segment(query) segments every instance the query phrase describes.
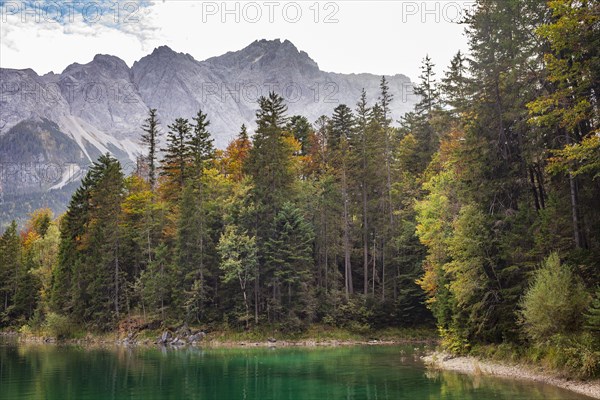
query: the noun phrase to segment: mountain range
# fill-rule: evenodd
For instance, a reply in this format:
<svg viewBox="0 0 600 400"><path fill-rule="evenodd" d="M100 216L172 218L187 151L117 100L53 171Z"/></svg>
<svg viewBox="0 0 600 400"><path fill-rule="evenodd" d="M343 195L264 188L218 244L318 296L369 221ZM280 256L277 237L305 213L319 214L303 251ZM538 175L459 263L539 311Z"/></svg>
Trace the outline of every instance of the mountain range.
<svg viewBox="0 0 600 400"><path fill-rule="evenodd" d="M102 153L110 152L125 165L125 172L131 172L137 156L143 151L140 145L141 126L150 108L157 108L163 138L172 122L178 117L191 119L201 108L211 120L210 130L218 147L223 149L245 123L253 131L258 97L274 90L287 100L289 115L302 114L312 122L322 115L330 115L338 104L347 104L353 109L364 87L371 104L377 100L381 76L370 74L342 74L322 71L315 61L289 41L275 40L256 40L243 49L201 61L195 60L191 55L177 52L166 46L159 47L130 66L116 56L98 54L87 64L71 64L61 74L51 73L39 75L31 69L0 69L0 224L4 225L11 219L21 220L35 208L48 206L58 213L64 211L69 198L88 166ZM395 100L391 104L392 118L396 120L412 109L417 99L412 93L412 83L408 77L399 74L386 77Z"/></svg>

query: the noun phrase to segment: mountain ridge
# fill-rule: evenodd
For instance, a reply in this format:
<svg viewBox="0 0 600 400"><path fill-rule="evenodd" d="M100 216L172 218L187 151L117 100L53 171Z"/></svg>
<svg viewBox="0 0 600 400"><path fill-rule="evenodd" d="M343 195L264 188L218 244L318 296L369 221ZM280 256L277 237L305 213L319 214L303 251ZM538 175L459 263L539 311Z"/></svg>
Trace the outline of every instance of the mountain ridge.
<svg viewBox="0 0 600 400"><path fill-rule="evenodd" d="M132 165L143 150L140 141L141 127L149 108L156 108L161 125L161 141L175 117L193 118L200 108L209 115L211 132L217 147L224 148L244 124L253 132L257 98L273 90L286 98L289 115L302 114L312 122L322 115L330 115L336 106L342 103L354 108L364 87L370 103L376 102L381 76L366 73L356 74L342 74L322 71L311 57L288 40L261 40L254 41L240 50L199 61L188 53L178 52L163 44L130 65L117 56L98 53L86 64L72 63L60 73L39 74L31 68L19 69L0 68L0 149L10 143L11 152L1 152L0 165L18 165L43 162L60 162L66 165L76 164L81 172L100 154L110 152L125 164ZM48 195L47 191L68 186L59 183L69 181L66 168L52 183L35 176L24 184L4 178L0 185L0 198L10 195L24 204ZM387 76L391 93L397 98L392 104L392 117L395 121L412 108L416 100L409 77L401 74ZM6 211L15 208L3 202L0 212L0 223L6 222ZM29 145L33 137L49 145L48 149ZM34 208L45 205L36 203Z"/></svg>

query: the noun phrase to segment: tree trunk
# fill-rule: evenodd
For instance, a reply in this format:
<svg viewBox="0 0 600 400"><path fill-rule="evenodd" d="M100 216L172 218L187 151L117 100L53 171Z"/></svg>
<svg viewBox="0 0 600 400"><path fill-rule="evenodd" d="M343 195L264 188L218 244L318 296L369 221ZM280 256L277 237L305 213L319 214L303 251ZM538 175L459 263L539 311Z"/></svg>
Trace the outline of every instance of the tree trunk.
<svg viewBox="0 0 600 400"><path fill-rule="evenodd" d="M249 308L246 290L246 284L239 274L238 276L243 295L244 300L245 312L245 326L247 330L249 327Z"/></svg>
<svg viewBox="0 0 600 400"><path fill-rule="evenodd" d="M342 173L342 194L344 206L343 216L344 234L344 255L345 277L345 290L346 298L349 299L349 295L353 293L350 253L349 225L348 200L347 192L346 171L344 165Z"/></svg>
<svg viewBox="0 0 600 400"><path fill-rule="evenodd" d="M385 261L386 263L385 256L385 247L386 249L385 236L382 242L382 279L381 288L382 294L381 296L382 302L385 301Z"/></svg>
<svg viewBox="0 0 600 400"><path fill-rule="evenodd" d="M376 254L377 256L376 249L376 240L374 237L373 244L373 249L372 256L373 260L372 267L372 296L375 297L375 288L376 268Z"/></svg>
<svg viewBox="0 0 600 400"><path fill-rule="evenodd" d="M259 287L259 276L257 273L257 277L255 281L254 297L255 309L255 316L254 314L255 320L255 324L258 325L258 315L259 299L258 295Z"/></svg>
<svg viewBox="0 0 600 400"><path fill-rule="evenodd" d="M115 256L115 309L117 320L119 319L119 268L118 247L118 242L117 245L117 250Z"/></svg>
<svg viewBox="0 0 600 400"><path fill-rule="evenodd" d="M367 205L367 195L366 182L363 182L363 194L362 198L363 206L363 262L364 284L364 295L366 296L368 293L368 228Z"/></svg>
<svg viewBox="0 0 600 400"><path fill-rule="evenodd" d="M574 241L576 248L582 248L581 240L580 225L578 209L578 202L577 189L575 179L573 175L569 172L570 195L571 205L572 219L573 229Z"/></svg>

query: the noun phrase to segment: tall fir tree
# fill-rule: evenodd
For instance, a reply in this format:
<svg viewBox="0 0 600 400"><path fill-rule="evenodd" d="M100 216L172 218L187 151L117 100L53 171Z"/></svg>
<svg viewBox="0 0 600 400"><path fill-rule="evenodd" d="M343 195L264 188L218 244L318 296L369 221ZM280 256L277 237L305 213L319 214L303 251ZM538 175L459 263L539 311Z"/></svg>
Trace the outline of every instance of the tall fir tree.
<svg viewBox="0 0 600 400"><path fill-rule="evenodd" d="M167 137L167 147L163 149L164 157L161 163L161 175L166 178L165 188L167 197L173 199L178 199L190 173L191 161L191 157L189 143L192 137L192 128L187 119L177 118L173 124L168 126L169 130Z"/></svg>
<svg viewBox="0 0 600 400"><path fill-rule="evenodd" d="M353 114L350 108L343 103L335 108L330 121L328 146L338 180L341 194L342 208L342 227L343 237L342 241L343 253L343 269L345 294L347 299L354 291L351 254L352 250L352 244L351 207L349 193L350 178L349 169L349 157L350 151L349 144L349 140L353 132L355 122Z"/></svg>
<svg viewBox="0 0 600 400"><path fill-rule="evenodd" d="M147 118L142 126L144 133L141 137L142 145L146 148L147 154L145 158L146 164L148 171L148 181L152 190L154 190L156 182L157 144L159 132L159 122L157 116L157 109L150 109Z"/></svg>
<svg viewBox="0 0 600 400"><path fill-rule="evenodd" d="M299 323L307 324L313 321L315 307L314 298L310 276L312 257L313 229L304 218L299 209L290 203L284 203L273 222L269 239L265 244L265 264L267 269L266 273L270 275L269 286L271 293L269 304L273 320L277 321L285 320L297 329Z"/></svg>

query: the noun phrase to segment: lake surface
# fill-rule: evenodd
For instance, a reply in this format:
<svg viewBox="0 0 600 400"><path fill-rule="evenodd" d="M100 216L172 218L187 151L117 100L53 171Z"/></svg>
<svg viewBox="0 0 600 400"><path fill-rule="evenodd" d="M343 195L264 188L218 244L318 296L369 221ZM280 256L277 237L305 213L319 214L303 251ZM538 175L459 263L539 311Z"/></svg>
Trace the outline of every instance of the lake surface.
<svg viewBox="0 0 600 400"><path fill-rule="evenodd" d="M138 348L86 349L75 346L27 345L0 343L0 400L24 399L57 400L128 399L136 400L169 399L177 400L192 399L214 400L247 399L265 400L274 399L297 400L379 399L408 400L434 399L479 400L499 399L514 400L580 400L588 398L545 385L484 377L473 377L450 372L429 372L419 360L423 349L404 346L370 346L302 349L298 348L182 349Z"/></svg>

